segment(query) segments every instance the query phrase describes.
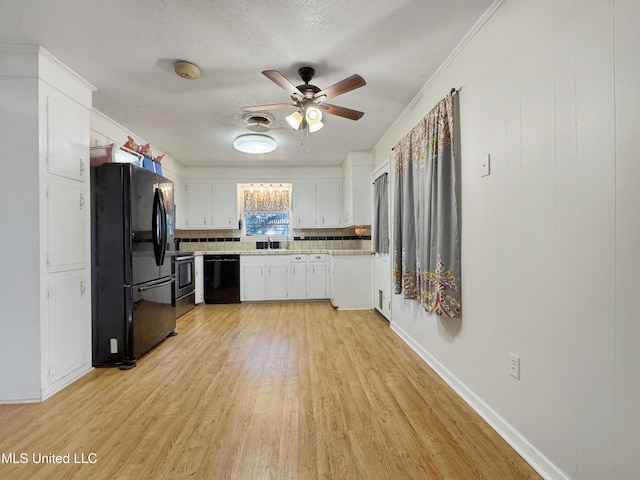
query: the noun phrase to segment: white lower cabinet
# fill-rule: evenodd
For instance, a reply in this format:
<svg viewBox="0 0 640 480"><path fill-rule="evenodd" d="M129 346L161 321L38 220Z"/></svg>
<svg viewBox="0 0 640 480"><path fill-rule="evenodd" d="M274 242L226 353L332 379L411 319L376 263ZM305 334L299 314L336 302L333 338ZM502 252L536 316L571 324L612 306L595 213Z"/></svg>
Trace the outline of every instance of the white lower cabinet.
<svg viewBox="0 0 640 480"><path fill-rule="evenodd" d="M308 276L307 255L294 255L290 257L289 276L289 281L290 297L293 299L304 299L308 298Z"/></svg>
<svg viewBox="0 0 640 480"><path fill-rule="evenodd" d="M53 385L64 379L64 377L78 369L84 368L90 361L90 324L87 320L90 316L90 296L89 279L85 269L69 275L57 275L49 281L47 294L48 300L48 340L49 358L48 379L49 385Z"/></svg>
<svg viewBox="0 0 640 480"><path fill-rule="evenodd" d="M331 255L329 268L331 289L329 294L332 305L337 308L342 310L361 309L371 309L373 304L372 301L372 261L370 255Z"/></svg>
<svg viewBox="0 0 640 480"><path fill-rule="evenodd" d="M290 299L300 300L311 299L323 299L328 298L326 284L327 280L326 265L327 254L273 254L269 255L241 255L241 301L285 300Z"/></svg>
<svg viewBox="0 0 640 480"><path fill-rule="evenodd" d="M321 299L328 298L326 284L326 272L327 268L326 263L327 254L312 254L308 256L307 285L307 298L312 299Z"/></svg>
<svg viewBox="0 0 640 480"><path fill-rule="evenodd" d="M285 300L289 298L289 270L288 257L278 255L268 256L270 255L244 256L241 256L241 301Z"/></svg>
<svg viewBox="0 0 640 480"><path fill-rule="evenodd" d="M372 309L372 261L370 255L285 254L272 254L268 255L241 255L241 301L259 301L295 299L299 300L324 299L329 298L334 306L340 309Z"/></svg>
<svg viewBox="0 0 640 480"><path fill-rule="evenodd" d="M266 266L266 273L265 277L266 281L266 300L284 300L289 298L288 277L289 279L289 265L286 263L276 263Z"/></svg>
<svg viewBox="0 0 640 480"><path fill-rule="evenodd" d="M265 266L260 264L247 263L245 257L241 257L241 263L243 263L241 273L241 301L255 301L266 300L266 287Z"/></svg>

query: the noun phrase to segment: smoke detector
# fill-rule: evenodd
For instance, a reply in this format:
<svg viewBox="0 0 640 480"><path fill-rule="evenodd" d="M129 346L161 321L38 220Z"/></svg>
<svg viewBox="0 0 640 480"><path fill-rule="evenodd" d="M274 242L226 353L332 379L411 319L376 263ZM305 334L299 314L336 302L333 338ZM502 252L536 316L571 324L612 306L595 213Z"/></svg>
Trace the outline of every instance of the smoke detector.
<svg viewBox="0 0 640 480"><path fill-rule="evenodd" d="M192 63L184 61L179 61L174 64L175 73L181 77L185 79L192 80L197 79L200 75L200 71L199 67Z"/></svg>
<svg viewBox="0 0 640 480"><path fill-rule="evenodd" d="M243 120L247 125L247 129L252 131L261 133L269 131L271 127L270 126L273 121L273 117L266 113L262 113L258 114L254 113L248 113L243 116Z"/></svg>

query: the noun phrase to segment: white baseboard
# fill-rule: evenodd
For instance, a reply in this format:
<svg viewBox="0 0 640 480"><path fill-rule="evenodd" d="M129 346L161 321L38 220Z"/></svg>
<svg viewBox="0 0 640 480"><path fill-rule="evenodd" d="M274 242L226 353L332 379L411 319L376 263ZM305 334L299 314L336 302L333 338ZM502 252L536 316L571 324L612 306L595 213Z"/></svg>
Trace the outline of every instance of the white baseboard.
<svg viewBox="0 0 640 480"><path fill-rule="evenodd" d="M398 325L392 321L390 326L393 331L416 353L474 410L521 456L544 478L548 480L573 480L545 456L509 423L488 405L425 349L421 346L405 331Z"/></svg>

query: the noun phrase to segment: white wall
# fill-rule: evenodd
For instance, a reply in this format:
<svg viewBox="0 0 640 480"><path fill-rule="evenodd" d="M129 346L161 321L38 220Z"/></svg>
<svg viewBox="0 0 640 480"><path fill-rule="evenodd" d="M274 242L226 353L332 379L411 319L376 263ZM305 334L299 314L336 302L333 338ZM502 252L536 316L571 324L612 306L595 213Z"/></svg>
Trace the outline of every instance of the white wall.
<svg viewBox="0 0 640 480"><path fill-rule="evenodd" d="M0 141L3 146L0 162L4 180L0 193L0 202L3 212L0 239L0 262L2 266L0 281L0 347L0 398L1 402L35 401L40 398L40 335L41 329L40 316L40 227L39 192L38 83L37 72L30 78L7 78L0 72ZM37 67L37 51L33 56L33 65ZM31 352L27 357L23 352ZM0 64L3 57L0 51Z"/></svg>
<svg viewBox="0 0 640 480"><path fill-rule="evenodd" d="M150 142L141 138L124 127L98 111L94 109L91 116L91 146L101 145L113 143L124 145L127 140L127 136L131 136L139 144L145 144ZM184 166L178 161L151 144L151 149L154 156L165 154L161 162L164 175L173 180L175 178L182 179L185 175Z"/></svg>
<svg viewBox="0 0 640 480"><path fill-rule="evenodd" d="M392 295L392 326L524 455L549 478L600 479L640 479L640 304L637 300L640 265L640 137L637 124L640 117L640 59L636 52L640 41L640 3L634 0L506 0L374 149L374 164L384 164L393 146L453 87L459 88L461 140L463 320L451 321L426 314L415 302ZM509 376L509 351L521 356L521 380ZM484 154L491 153L491 176L479 176L479 162Z"/></svg>

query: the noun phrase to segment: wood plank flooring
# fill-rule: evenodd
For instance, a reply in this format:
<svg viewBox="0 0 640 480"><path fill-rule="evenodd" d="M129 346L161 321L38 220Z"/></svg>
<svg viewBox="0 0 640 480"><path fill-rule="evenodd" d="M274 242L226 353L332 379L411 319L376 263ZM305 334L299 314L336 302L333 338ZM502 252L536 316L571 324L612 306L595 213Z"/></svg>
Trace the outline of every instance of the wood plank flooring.
<svg viewBox="0 0 640 480"><path fill-rule="evenodd" d="M326 301L201 306L178 319L178 336L169 339L140 360L133 370L97 369L41 404L0 405L0 479L22 480L228 479L249 480L272 479L394 479L469 479L508 480L541 478L413 352L390 329L387 322L372 311L338 312ZM48 457L69 454L69 464L33 463L41 456ZM24 453L27 463L6 463L12 452L18 462Z"/></svg>

